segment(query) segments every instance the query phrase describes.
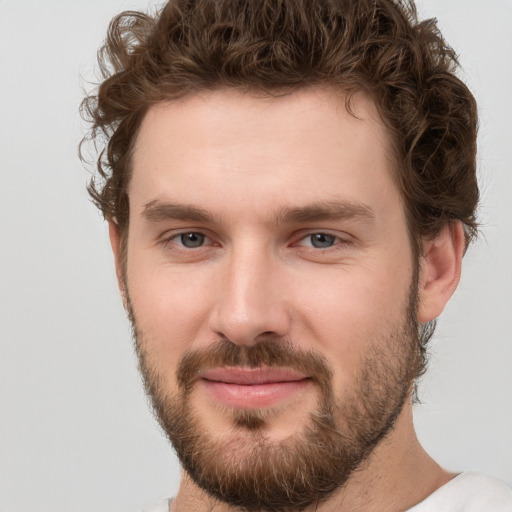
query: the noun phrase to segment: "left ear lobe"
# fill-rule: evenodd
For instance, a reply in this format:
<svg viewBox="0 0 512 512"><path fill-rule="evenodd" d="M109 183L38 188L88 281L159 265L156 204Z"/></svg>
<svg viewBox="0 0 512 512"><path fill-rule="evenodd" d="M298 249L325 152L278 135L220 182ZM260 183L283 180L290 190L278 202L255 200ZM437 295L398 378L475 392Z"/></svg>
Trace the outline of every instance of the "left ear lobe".
<svg viewBox="0 0 512 512"><path fill-rule="evenodd" d="M435 238L424 242L423 247L423 255L420 260L420 272L418 293L419 297L418 318L419 323L425 323L435 319L440 315L448 301L454 292L460 280L462 260L465 247L465 238L462 224L458 221L453 221L446 225Z"/></svg>
<svg viewBox="0 0 512 512"><path fill-rule="evenodd" d="M125 279L123 273L123 264L120 258L127 257L121 253L121 237L118 225L113 219L108 219L109 231L109 236L114 258L115 267L118 284L125 310L128 310L128 304L127 300Z"/></svg>

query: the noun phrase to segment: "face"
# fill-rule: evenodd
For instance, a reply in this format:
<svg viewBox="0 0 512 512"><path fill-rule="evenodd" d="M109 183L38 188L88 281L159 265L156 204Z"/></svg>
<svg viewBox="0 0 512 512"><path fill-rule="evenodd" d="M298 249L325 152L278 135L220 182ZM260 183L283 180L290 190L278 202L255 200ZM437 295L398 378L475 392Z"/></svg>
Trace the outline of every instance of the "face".
<svg viewBox="0 0 512 512"><path fill-rule="evenodd" d="M389 431L407 399L418 365L416 309L417 281L400 194L392 178L390 144L372 101L360 93L353 98L354 117L346 111L343 96L317 87L272 100L225 89L201 94L152 108L145 117L133 153L133 174L129 189L130 209L126 267L123 279L145 382L161 421L176 448L182 464L195 483L219 499L249 509L301 508L329 495L342 485Z"/></svg>

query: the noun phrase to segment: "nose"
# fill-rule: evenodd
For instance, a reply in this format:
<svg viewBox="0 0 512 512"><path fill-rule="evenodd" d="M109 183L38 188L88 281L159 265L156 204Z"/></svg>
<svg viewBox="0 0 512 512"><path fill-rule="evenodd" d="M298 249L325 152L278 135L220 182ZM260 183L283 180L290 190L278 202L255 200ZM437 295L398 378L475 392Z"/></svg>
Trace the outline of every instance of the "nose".
<svg viewBox="0 0 512 512"><path fill-rule="evenodd" d="M288 333L290 325L290 313L282 284L283 278L283 272L279 267L279 263L269 254L256 247L247 247L233 252L225 261L221 279L218 288L217 300L211 318L211 328L217 335L228 339L234 343L241 345L249 345L257 343L261 338L270 336L283 337Z"/></svg>

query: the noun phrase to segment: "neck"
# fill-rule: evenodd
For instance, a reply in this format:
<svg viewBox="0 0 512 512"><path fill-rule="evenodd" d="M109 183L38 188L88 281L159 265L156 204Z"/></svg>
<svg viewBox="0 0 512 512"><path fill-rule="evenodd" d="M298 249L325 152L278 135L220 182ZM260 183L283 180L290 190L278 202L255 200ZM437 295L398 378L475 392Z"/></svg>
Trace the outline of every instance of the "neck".
<svg viewBox="0 0 512 512"><path fill-rule="evenodd" d="M419 443L413 425L412 404L406 403L392 431L379 445L365 463L351 475L347 483L328 499L312 506L311 511L320 512L394 512L407 510L423 500L455 476L441 468L425 451ZM171 507L171 512L210 512L238 512L238 509L216 501L195 485L196 484L184 473L180 486L179 492Z"/></svg>

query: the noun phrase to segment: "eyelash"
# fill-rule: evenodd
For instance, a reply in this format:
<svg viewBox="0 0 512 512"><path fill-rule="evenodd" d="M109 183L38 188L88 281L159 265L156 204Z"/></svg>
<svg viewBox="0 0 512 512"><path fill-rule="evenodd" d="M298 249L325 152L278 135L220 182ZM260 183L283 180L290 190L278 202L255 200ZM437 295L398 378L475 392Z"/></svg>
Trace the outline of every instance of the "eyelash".
<svg viewBox="0 0 512 512"><path fill-rule="evenodd" d="M329 233L323 232L314 232L306 235L300 239L297 245L302 246L302 242L303 242L309 239L311 243L311 246L308 245L309 248L314 249L322 250L326 250L330 249L341 242L343 240L338 236ZM332 244L327 247L316 247L314 244L313 237L321 237L329 239L332 239Z"/></svg>
<svg viewBox="0 0 512 512"><path fill-rule="evenodd" d="M304 247L315 252L325 252L331 250L335 250L340 244L344 246L349 245L351 241L325 231L313 231L305 234L291 245L294 246ZM180 248L177 250L191 251L203 248L205 247L204 241L208 240L211 241L211 237L200 231L193 231L192 230L178 233L164 239L161 243L167 248L171 243L175 243ZM195 247L188 247L184 245L182 237L187 235L196 235L203 238L203 243ZM331 238L333 239L333 243L327 247L314 247L312 240L313 236L321 236ZM306 245L302 243L309 238L311 241L311 245ZM213 243L212 246L220 246L220 244ZM181 243L175 242L181 238Z"/></svg>
<svg viewBox="0 0 512 512"><path fill-rule="evenodd" d="M204 240L210 240L210 237L199 231L185 231L187 232L182 232L171 236L171 237L165 239L164 241L164 245L167 245L177 239L181 239L182 243L183 242L182 236L183 237L187 235L196 235L200 237L203 237ZM196 247L186 247L183 243L179 245L185 249L189 249L192 250L194 249L203 247L204 245L202 244Z"/></svg>

